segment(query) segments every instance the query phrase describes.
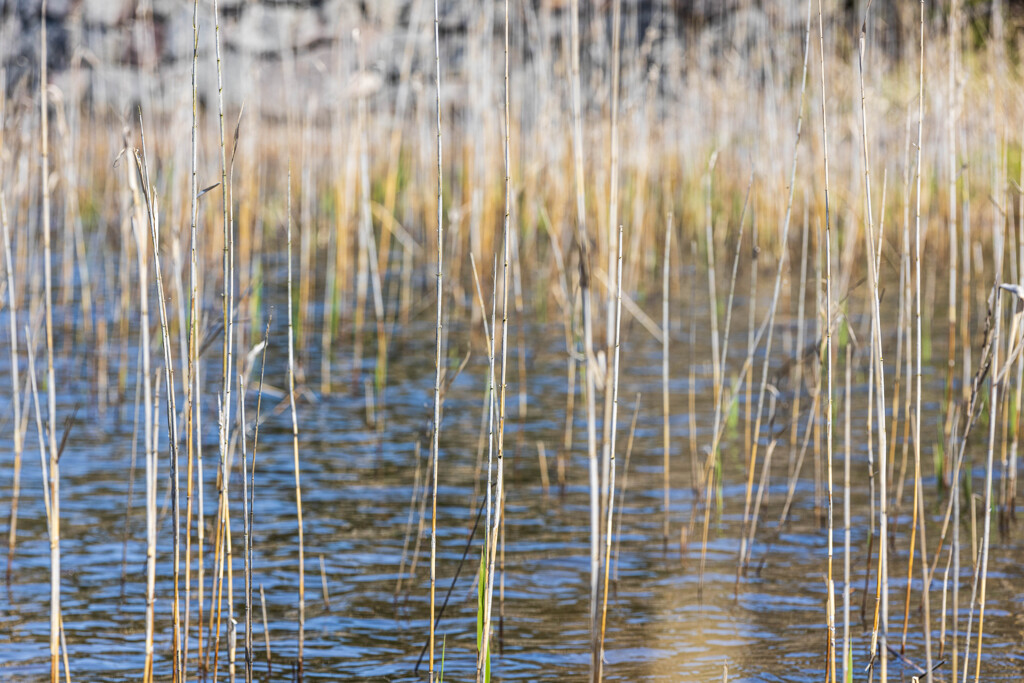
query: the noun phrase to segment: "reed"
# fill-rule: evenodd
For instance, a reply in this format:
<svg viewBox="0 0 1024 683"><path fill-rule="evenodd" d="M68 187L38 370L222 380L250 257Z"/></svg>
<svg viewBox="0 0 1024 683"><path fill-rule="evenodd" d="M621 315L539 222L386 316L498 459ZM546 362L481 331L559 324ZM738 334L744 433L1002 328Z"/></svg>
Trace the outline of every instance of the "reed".
<svg viewBox="0 0 1024 683"><path fill-rule="evenodd" d="M298 628L298 653L296 665L298 679L302 681L303 669L303 657L305 626L305 552L300 472L298 420L295 399L295 370L293 321L292 250L291 172L289 167L288 176L288 198L286 228L287 234L287 301L288 329L288 360L289 404L291 415L293 464L295 483L296 515L299 554L298 561L298 603L299 607Z"/></svg>
<svg viewBox="0 0 1024 683"><path fill-rule="evenodd" d="M435 375L433 401L433 415L431 457L433 465L432 469L430 583L429 650L429 680L433 683L435 662L435 618L436 550L437 522L437 495L439 460L439 437L441 417L443 287L443 230L443 152L441 122L441 90L439 12L437 0L434 1L434 13L435 75L437 139L437 218L436 225L437 247L436 287L435 366ZM504 380L501 388L504 396ZM503 355L506 348L503 343Z"/></svg>
<svg viewBox="0 0 1024 683"><path fill-rule="evenodd" d="M670 291L669 287L671 268L671 238L673 230L672 214L668 213L666 223L663 262L662 295L662 370L663 474L663 544L667 550L670 526L670 456L671 452L670 397L669 379L670 375L669 365L671 328L670 321Z"/></svg>
<svg viewBox="0 0 1024 683"><path fill-rule="evenodd" d="M6 584L11 583L17 533L17 520L23 447L23 432L21 410L21 387L18 350L17 295L14 280L14 270L11 252L11 245L6 203L4 193L0 190L0 228L2 232L7 289L7 304L9 321L10 349L11 358L10 367L12 391L13 427L13 455L12 494L8 536L8 550L6 572Z"/></svg>
<svg viewBox="0 0 1024 683"><path fill-rule="evenodd" d="M43 245L44 251L45 316L48 427L50 507L49 524L50 564L50 683L57 683L61 601L60 568L60 477L56 435L56 386L54 364L52 265L50 201L49 141L49 94L47 84L47 36L46 29L47 1L42 0L40 7L41 24L40 33L40 159Z"/></svg>
<svg viewBox="0 0 1024 683"><path fill-rule="evenodd" d="M618 254L616 276L616 308L614 312L615 327L614 338L614 353L612 371L612 419L610 433L610 461L609 468L610 476L606 530L605 537L604 577L600 643L597 659L597 681L602 680L603 673L604 649L608 607L608 597L611 556L614 509L615 474L615 462L618 409L620 356L622 266L622 248L623 230L621 225L618 232Z"/></svg>

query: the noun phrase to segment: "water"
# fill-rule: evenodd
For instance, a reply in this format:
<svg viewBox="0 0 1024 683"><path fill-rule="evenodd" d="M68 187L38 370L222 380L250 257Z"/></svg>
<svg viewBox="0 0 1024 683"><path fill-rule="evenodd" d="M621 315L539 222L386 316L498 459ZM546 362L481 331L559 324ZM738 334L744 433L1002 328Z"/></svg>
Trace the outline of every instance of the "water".
<svg viewBox="0 0 1024 683"><path fill-rule="evenodd" d="M618 461L620 486L634 396L642 394L623 507L621 541L609 605L605 671L607 680L720 680L726 665L730 681L819 681L823 675L826 638L826 538L823 519L816 514L813 450L798 480L790 523L776 540L775 529L786 494L790 434L784 433L776 450L749 573L736 586L736 562L746 489L742 417L725 431L721 514L711 520L702 602L699 591L702 516L689 531L693 509L688 402L691 352L685 320L673 332L671 400L672 409L671 532L663 544L660 346L640 325L625 325ZM416 440L425 475L433 380L433 327L425 320L395 329L385 398L376 405L383 429L367 425L363 388L351 393L350 336L337 343L333 370L336 393L320 396L314 381L298 401L306 549L306 680L421 681L427 664L415 668L428 631L429 518L414 574L396 596L416 469ZM573 450L565 456L565 489L558 485L556 465L564 431L566 362L563 326L558 321L529 324L525 382L526 414L520 414L518 365L510 360L504 601L492 661L496 680L586 680L588 675L589 526L585 418L577 395ZM100 412L90 380L90 348L61 337L58 344L58 418L78 412L61 462L62 606L73 680L137 681L144 662L145 562L143 455L139 445L127 544L123 546L134 427L134 360L128 370L128 398ZM255 671L257 680L288 680L297 650L297 547L290 416L278 387L286 387L285 330L272 329L257 455L253 545ZM49 677L49 555L34 418L29 414L13 581L0 594L0 680L43 681ZM486 366L481 334L472 333L473 356L448 393L442 430L438 509L438 602L442 601L459 566L477 511L474 482ZM983 680L1018 680L1024 671L1024 571L1020 536L993 533L985 611ZM852 480L852 648L855 679L865 679L875 585L869 581L866 619L861 617L868 538L867 364L862 356L854 376ZM445 680L471 680L475 668L476 586L482 527L475 536L438 628L438 658L444 646ZM161 438L156 667L160 680L171 679L171 535L166 438ZM203 404L206 529L206 598L209 602L216 456L216 349L206 359L208 382ZM890 549L890 644L899 648L908 562L911 490L908 480ZM835 482L837 645L842 648L842 403L837 403ZM234 603L242 658L243 589L240 479L236 467L231 487L235 556ZM713 422L711 366L695 366L697 447L707 448ZM929 562L936 543L942 511L931 466L932 440L926 438L924 464ZM919 557L915 564L906 656L924 666ZM939 678L950 680L949 632L944 653L938 654L944 554L931 595L931 625ZM938 433L944 370L938 363L926 373L925 435ZM11 401L5 390L2 404L4 477L0 504L6 515L10 503ZM962 522L961 632L966 624L971 584L970 515ZM971 439L975 492L983 491L984 432L980 424ZM452 325L450 361L454 369L471 342L466 325ZM272 676L267 671L258 588L265 590L273 661ZM792 388L781 384L783 400L774 430L788 424ZM543 493L537 443L544 443L552 489ZM890 672L904 681L918 671L890 657ZM780 324L775 349L792 349L792 329ZM743 330L733 334L731 358L747 345ZM10 376L6 328L0 376ZM701 340L693 350L695 359L710 358L709 344ZM311 376L320 365L313 348L304 365ZM188 665L191 680L196 673L194 627ZM805 392L801 405L801 435L811 400ZM842 363L836 363L836 397L842 397ZM322 555L330 604L324 601L320 573ZM250 390L245 411L254 418L256 394ZM225 679L225 649L222 644L218 675ZM770 430L764 427L757 474Z"/></svg>

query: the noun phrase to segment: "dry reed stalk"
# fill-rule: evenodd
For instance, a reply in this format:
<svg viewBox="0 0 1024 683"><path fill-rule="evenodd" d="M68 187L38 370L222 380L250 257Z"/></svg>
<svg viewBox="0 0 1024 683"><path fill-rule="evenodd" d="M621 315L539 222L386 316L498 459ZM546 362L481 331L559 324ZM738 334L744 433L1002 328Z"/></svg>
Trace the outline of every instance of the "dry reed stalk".
<svg viewBox="0 0 1024 683"><path fill-rule="evenodd" d="M159 251L159 213L157 196L150 181L144 129L140 111L139 120L142 152L134 151L134 158L141 190L144 197L154 256L154 267L157 289L164 356L164 377L167 390L166 403L168 426L168 442L171 470L171 492L174 528L173 543L173 596L172 613L173 623L174 675L177 680L182 680L185 676L179 602L180 558L180 515L176 394L172 352L168 327L166 305Z"/></svg>
<svg viewBox="0 0 1024 683"><path fill-rule="evenodd" d="M618 245L616 297L613 367L612 376L612 416L610 436L610 481L609 488L604 562L605 566L600 641L597 662L597 679L599 683L602 679L607 617L608 592L610 571L614 508L615 462L618 409L621 329L622 250L623 230L620 224L618 234Z"/></svg>
<svg viewBox="0 0 1024 683"><path fill-rule="evenodd" d="M752 358L756 349L754 338L754 332L756 325L757 293L759 242L757 213L752 217L751 242L751 256L749 280L747 333L747 356ZM745 393L744 404L745 408L744 431L744 453L750 453L752 448L752 430L753 426L752 409L753 374L753 364L751 363L745 372ZM801 301L805 297L802 292ZM800 320L804 319L801 313Z"/></svg>
<svg viewBox="0 0 1024 683"><path fill-rule="evenodd" d="M922 365L923 353L922 349L920 260L921 246L921 171L924 106L924 30L925 2L921 0L920 7L920 21L918 127L916 183L917 183L915 220L915 320L916 330L915 381L914 445L915 467L915 500L920 486L920 460L922 409L921 399L922 391ZM929 621L929 593L931 573L926 571L924 575L926 579L922 587L924 614L925 618L924 625L927 677L928 683L932 681L931 628ZM922 517L921 522L922 536L921 557L923 566L927 566L926 551L923 532L925 523ZM951 306L950 315L956 315ZM936 560L939 556L938 548L936 549ZM998 338L998 322L995 332ZM915 515L919 512L915 506ZM911 559L914 553L911 547ZM993 388L993 400L995 395Z"/></svg>
<svg viewBox="0 0 1024 683"><path fill-rule="evenodd" d="M593 349L592 301L590 287L589 239L587 234L586 221L580 66L579 0L570 0L571 62L571 80L573 123L573 141L577 228L577 244L579 251L579 282L584 332L585 376L587 409L587 430L590 479L591 534L590 621L592 652L597 655L597 612L599 569L600 529L600 495L596 438L595 384L597 369ZM591 679L596 674L598 663L591 658Z"/></svg>
<svg viewBox="0 0 1024 683"><path fill-rule="evenodd" d="M436 236L437 242L435 354L435 375L433 405L432 443L431 454L433 463L432 482L431 542L430 569L429 680L434 683L436 614L435 607L436 557L437 491L439 456L439 434L441 418L442 346L443 291L443 155L441 117L441 97L439 19L439 2L434 0L434 27L437 169L437 207ZM503 343L503 360L505 351Z"/></svg>
<svg viewBox="0 0 1024 683"><path fill-rule="evenodd" d="M254 659L252 637L252 588L253 548L252 538L255 492L256 457L258 446L259 427L261 419L261 407L266 361L266 354L269 343L270 320L268 319L262 344L255 347L250 351L247 363L250 372L254 355L258 351L262 352L260 379L258 388L252 452L252 458L248 488L248 501L245 500L244 463L244 434L246 423L244 416L244 388L240 385L240 395L243 399L240 403L240 420L243 449L243 480L244 526L246 532L245 555L246 647L246 677L251 680ZM269 636L265 636L267 640L268 662L269 666ZM264 606L264 630L266 634L266 615ZM260 585L261 603L263 600L262 585Z"/></svg>
<svg viewBox="0 0 1024 683"><path fill-rule="evenodd" d="M669 280L671 269L671 238L673 230L673 216L671 212L667 214L664 246L662 288L662 411L663 435L663 547L667 549L670 523L670 460L671 450L670 437L671 431L670 426L669 364L670 322L669 313L670 299Z"/></svg>
<svg viewBox="0 0 1024 683"><path fill-rule="evenodd" d="M198 92L197 88L198 66L198 0L193 1L193 54L191 78L191 130L190 204L189 291L186 396L186 449L187 455L186 540L185 563L186 571L184 632L185 636L184 657L187 661L188 652L191 610L190 590L191 570L191 550L192 482L193 454L201 438L196 424L197 402L199 395L199 380L196 365L198 357L198 269L197 254L198 232ZM203 598L202 546L204 521L203 510L199 505L197 526L199 537L199 574L197 578L199 623L197 647L198 661L203 662L202 614ZM201 495L203 484L200 468L199 490Z"/></svg>
<svg viewBox="0 0 1024 683"><path fill-rule="evenodd" d="M641 394L638 392L635 399L633 415L626 447L626 455L623 468L622 483L619 496L619 514L615 534L615 565L613 581L617 584L619 577L618 573L619 565L621 538L625 497L628 486L628 477L629 465L633 448L634 440L640 405Z"/></svg>
<svg viewBox="0 0 1024 683"><path fill-rule="evenodd" d="M268 675L272 675L272 660L270 640L270 632L268 623L265 596L262 582L259 588L263 623L263 627L267 662L267 668Z"/></svg>
<svg viewBox="0 0 1024 683"><path fill-rule="evenodd" d="M40 8L40 84L39 88L41 124L40 135L40 161L42 208L42 224L44 248L45 324L47 359L48 442L49 448L49 480L51 504L51 514L49 518L50 576L50 633L51 683L57 683L59 675L58 666L61 603L60 568L61 564L60 543L59 457L56 438L56 387L54 367L52 267L50 200L49 139L49 108L47 78L47 33L46 28L47 0L42 0Z"/></svg>
<svg viewBox="0 0 1024 683"><path fill-rule="evenodd" d="M228 170L224 118L223 81L218 0L213 0L214 38L217 78L217 105L221 179L223 243L222 274L223 280L222 300L224 332L222 350L222 379L220 444L222 469L227 469L230 427L233 347L233 309L234 279L233 230L229 217L230 189L228 183ZM225 495L223 505L228 503Z"/></svg>
<svg viewBox="0 0 1024 683"><path fill-rule="evenodd" d="M488 501L488 516L493 518L485 548L488 553L486 575L486 590L482 629L482 642L477 661L477 681L481 683L490 670L489 657L492 634L494 578L497 547L500 539L502 549L501 556L500 614L503 623L504 591L504 514L505 492L504 469L504 437L507 378L508 317L509 262L511 243L510 213L511 209L510 149L509 28L509 1L505 0L504 11L504 169L505 197L503 227L502 308L500 382L497 388L497 405L492 414L492 420L497 419L496 449L497 453L497 477L495 494L493 502ZM497 335L495 320L496 302L492 302L492 333L489 369L493 404L495 371L494 362L494 346ZM489 456L488 473L488 499L490 496L490 460ZM436 4L435 0L435 31L436 27ZM493 295L497 290L496 285L492 290ZM440 118L438 124L440 132Z"/></svg>
<svg viewBox="0 0 1024 683"><path fill-rule="evenodd" d="M871 198L870 161L868 151L868 136L863 76L863 65L866 46L866 24L867 18L866 14L860 33L858 54L862 143L865 186L865 213L867 229L867 254L871 291L872 337L870 341L876 379L875 405L878 415L878 434L880 517L879 564L880 568L878 582L881 588L881 607L882 633L880 649L882 658L881 676L883 683L887 678L887 663L888 611L887 580L888 520L886 475L888 467L885 461L888 453L886 441L884 365L882 359L880 312L879 278L876 253L881 246L876 246ZM872 647L876 639L874 630L872 635ZM873 646L871 654L873 660L875 652ZM883 235L878 235L879 244Z"/></svg>
<svg viewBox="0 0 1024 683"><path fill-rule="evenodd" d="M835 644L835 602L833 572L833 553L834 531L833 511L833 371L832 324L831 229L829 195L828 137L826 107L826 91L823 28L821 9L821 0L819 0L819 37L821 53L822 118L824 169L825 253L825 353L827 357L826 445L827 479L827 586L829 591L828 614L829 662L833 683L836 679ZM869 168L867 154L867 136L862 83L862 118L864 122L865 174L869 227L871 222ZM874 272L874 250L869 248L868 257L871 263L875 289L877 293L877 277ZM861 29L861 74L863 56L865 27ZM880 441L884 454L884 432ZM879 419L884 422L884 414L880 409ZM879 360L881 357L881 347L879 342Z"/></svg>
<svg viewBox="0 0 1024 683"><path fill-rule="evenodd" d="M244 627L244 676L246 683L251 683L253 658L252 654L251 579L250 548L251 538L248 471L248 455L246 447L245 390L243 375L239 373L237 380L238 384L239 432L241 447L243 518L243 565L245 604Z"/></svg>
<svg viewBox="0 0 1024 683"><path fill-rule="evenodd" d="M688 358L688 389L687 393L689 449L692 479L692 485L694 492L694 513L699 500L702 479L699 475L699 469L697 458L696 389L696 337L697 315L695 306L690 306L688 344L689 351ZM698 269L698 258L696 241L690 241L691 262L695 273ZM708 480L707 485L708 493L704 498L706 504L709 499L712 482ZM691 513L690 522L691 532L696 520L696 515Z"/></svg>
<svg viewBox="0 0 1024 683"><path fill-rule="evenodd" d="M950 4L948 24L948 94L947 123L948 164L948 226L949 252L948 335L948 355L945 398L946 406L946 417L944 427L944 436L948 439L951 433L954 408L952 397L953 381L956 359L956 337L957 315L956 311L957 257L957 222L956 218L957 204L956 195L957 167L956 135L958 110L956 92L959 14L957 0L951 0Z"/></svg>
<svg viewBox="0 0 1024 683"><path fill-rule="evenodd" d="M1024 353L1017 357L1017 365L1016 388L1013 405L1018 406L1018 412L1012 420L1013 427L1012 431L1013 435L1008 476L1005 484L1007 491L1007 500L1006 505L1009 516L1009 522L1016 522L1016 500L1019 444L1020 438L1021 422L1019 413L1024 397ZM1019 196L1017 228L1018 226L1017 241L1019 265L1018 270L1018 281L1024 280L1024 191ZM1018 186L1024 188L1024 166L1022 166ZM1024 344L1024 327L1019 327L1019 336ZM1021 303L1017 302L1016 312L1021 313ZM1021 149L1024 149L1024 136L1022 136Z"/></svg>
<svg viewBox="0 0 1024 683"><path fill-rule="evenodd" d="M807 202L805 200L801 242L800 276L797 311L796 361L794 365L793 394L793 405L791 415L789 454L789 476L793 478L795 470L794 456L798 437L798 426L803 385L803 361L805 338L805 318L808 248L809 226Z"/></svg>
<svg viewBox="0 0 1024 683"><path fill-rule="evenodd" d="M437 116L437 226L436 323L434 330L434 415L430 454L433 462L433 484L431 489L430 536L430 664L429 675L431 683L434 681L434 643L435 611L434 606L437 571L436 561L437 555L437 486L438 438L440 430L441 402L441 307L443 300L442 280L443 272L444 236L442 193L443 187L441 133L441 91L440 38L437 0L434 0L434 83L436 90Z"/></svg>
<svg viewBox="0 0 1024 683"><path fill-rule="evenodd" d="M139 282L140 351L142 358L143 397L146 473L147 581L146 594L144 683L150 683L153 678L153 666L156 554L156 533L157 460L155 447L157 436L153 418L156 404L153 394L150 349L149 285L148 272L149 249L143 226L144 216L136 173L126 164L127 182L133 198L134 215L131 220L137 255ZM128 142L126 137L124 151L128 153Z"/></svg>
<svg viewBox="0 0 1024 683"><path fill-rule="evenodd" d="M9 587L11 583L17 531L17 518L20 489L20 480L24 433L22 425L17 329L17 292L14 281L14 269L11 252L10 233L8 223L6 202L4 193L0 191L0 226L2 230L8 299L8 308L10 343L10 368L12 388L13 428L13 445L14 457L11 508L9 522L6 580Z"/></svg>
<svg viewBox="0 0 1024 683"><path fill-rule="evenodd" d="M721 365L718 319L718 305L716 283L714 245L712 195L714 172L719 152L716 150L711 153L706 170L705 207L705 231L707 266L708 291L711 332L713 391L713 401L717 407L720 399L722 376L723 369Z"/></svg>
<svg viewBox="0 0 1024 683"><path fill-rule="evenodd" d="M43 489L44 504L48 534L52 524L53 509L51 501L52 492L48 486L48 468L46 444L39 401L39 395L36 378L36 371L34 350L35 344L35 337L26 325L25 332L27 344L29 378L37 431ZM60 642L65 651L64 665L66 678L70 677L66 653L66 643L63 638L63 622L61 618L59 626ZM34 326L38 329L38 319Z"/></svg>
<svg viewBox="0 0 1024 683"><path fill-rule="evenodd" d="M851 525L850 485L851 471L851 412L852 346L847 340L845 359L844 427L844 490L843 494L844 558L843 581L843 625L842 680L845 683L850 679L850 671L852 646L850 636L851 578Z"/></svg>
<svg viewBox="0 0 1024 683"><path fill-rule="evenodd" d="M902 454L898 486L891 500L894 510L902 509L902 488L907 456L909 449L909 424L912 377L911 363L913 354L910 349L911 334L909 328L910 287L908 282L909 274L909 261L906 245L909 241L909 214L905 213L903 231L904 249L901 253L899 268L899 277L897 311L897 347L891 407L892 415L889 433L893 436L889 441L888 463L889 467L888 480L891 488L897 480L895 469L896 447L900 413L900 394L905 364L907 380L904 390L904 428ZM909 168L905 168L904 177L904 209L909 212ZM885 203L883 198L880 214L884 217ZM883 240L879 239L878 246L880 251ZM876 259L876 268L880 268L879 259ZM883 197L885 190L885 180L883 180ZM880 228L880 236L885 231ZM909 138L907 150L909 154ZM882 178L886 178L884 170Z"/></svg>
<svg viewBox="0 0 1024 683"><path fill-rule="evenodd" d="M295 373L293 317L292 240L291 169L289 164L287 176L288 189L287 196L287 303L288 325L288 361L289 403L291 416L293 461L295 481L296 510L299 551L298 568L299 590L299 606L297 676L300 683L303 677L303 658L305 627L305 587L304 534L300 476L298 422L295 398Z"/></svg>
<svg viewBox="0 0 1024 683"><path fill-rule="evenodd" d="M610 280L616 267L613 245L618 222L619 198L619 133L618 128L619 106L619 88L621 65L620 47L621 37L621 0L612 0L611 69L610 110L610 146L607 239L607 272ZM610 484L611 461L614 456L610 451L613 407L611 393L606 388L612 384L611 364L606 361L603 370L604 402L601 471L601 496L600 507L602 514L609 508L612 492ZM605 359L609 359L613 351L613 337L615 298L615 292L609 281L606 285Z"/></svg>

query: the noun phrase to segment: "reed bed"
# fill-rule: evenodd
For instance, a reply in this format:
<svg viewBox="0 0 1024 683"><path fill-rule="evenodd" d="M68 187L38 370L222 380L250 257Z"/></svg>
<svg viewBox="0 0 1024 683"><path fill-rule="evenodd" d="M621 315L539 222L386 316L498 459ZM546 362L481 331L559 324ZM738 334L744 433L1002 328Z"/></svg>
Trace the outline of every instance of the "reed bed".
<svg viewBox="0 0 1024 683"><path fill-rule="evenodd" d="M700 610L719 599L703 593L708 557L725 544L734 556L736 602L774 562L792 514L814 517L821 553L821 653L807 678L889 680L897 667L923 680L985 678L990 625L1013 606L985 604L991 571L1015 531L1021 395L1024 390L1024 138L1018 16L998 2L835 7L823 2L732 3L720 13L662 3L435 3L431 32L427 0L413 0L398 24L329 18L326 41L305 42L284 26L272 52L257 52L236 11L193 1L191 51L168 59L157 15L141 12L130 19L132 58L119 65L98 64L84 42L51 60L45 19L25 60L4 53L0 110L0 202L5 270L0 287L11 390L1 401L8 530L7 587L17 595L25 532L23 456L34 423L40 452L49 572L49 679L71 678L79 636L64 633L61 603L61 454L80 431L107 415L133 423L121 591L143 594L142 680L257 677L261 657L299 679L325 665L322 652L307 658L307 625L306 574L319 572L325 612L345 613L326 557L303 517L305 425L328 419L332 394L356 401L378 447L394 438L396 374L432 375L409 461L401 558L394 590L395 619L418 594L430 680L441 680L455 623L444 609L473 583L476 655L459 672L483 682L502 671L507 594L506 501L524 495L518 455L537 451L544 505L563 506L567 487L587 493L586 634L571 635L593 681L617 675L609 653L628 608L616 595L631 490L630 458L656 469L657 556L674 549L696 581ZM481 405L466 540L443 547L445 485L454 484L457 435L448 435L445 406L457 382L471 384ZM265 591L256 501L277 496L294 502L290 599ZM537 329L556 328L566 371L555 441L534 432L533 388ZM270 491L260 477L274 462L274 442L259 426L286 411L291 490ZM136 448L145 460L144 534L132 526ZM434 360L400 356L426 321L433 321ZM289 601L293 636L269 628L267 598ZM619 393L637 395L623 459ZM144 580L127 571L128 545L145 546ZM74 385L83 413L58 411L58 391ZM13 36L33 22L3 10L3 36ZM233 554L232 513L242 515L242 559ZM856 600L868 651L852 647ZM851 405L862 392L867 420L854 429ZM810 486L811 508L793 512L794 495ZM557 487L549 480L547 447L556 442ZM215 473L203 470L203 445L218 451ZM81 39L84 18L71 13L64 28ZM105 66L126 66L133 77L114 79ZM647 365L654 383L626 374ZM210 487L218 493L214 511L203 506ZM252 618L257 584L263 621ZM851 486L870 491L857 505ZM429 561L429 583L415 571Z"/></svg>

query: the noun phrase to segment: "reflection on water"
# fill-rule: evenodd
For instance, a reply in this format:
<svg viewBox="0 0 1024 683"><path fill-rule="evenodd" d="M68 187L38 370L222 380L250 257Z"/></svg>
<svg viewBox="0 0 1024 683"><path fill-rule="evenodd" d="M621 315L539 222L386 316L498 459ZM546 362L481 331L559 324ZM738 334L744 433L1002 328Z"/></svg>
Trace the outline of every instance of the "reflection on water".
<svg viewBox="0 0 1024 683"><path fill-rule="evenodd" d="M712 518L702 602L698 598L701 518L681 549L681 534L690 524L693 506L687 405L690 352L684 330L675 335L672 365L672 529L667 547L662 540L660 347L638 326L626 329L621 387L624 406L643 393L624 502L618 576L610 601L606 675L609 680L720 680L726 665L731 680L784 681L821 680L825 650L826 538L815 508L813 455L809 455L796 490L791 523L776 540L773 533L786 495L789 448L785 437L776 451L750 572L736 588L736 563L745 491L742 417L726 431L721 516ZM416 439L424 439L429 422L432 381L433 329L425 322L395 332L386 395L377 407L384 429L366 426L363 394L304 395L299 405L307 571L306 675L312 680L411 680L427 632L429 543L423 540L414 577L396 594L416 467ZM574 450L565 456L566 487L558 489L555 463L564 428L566 358L562 325L554 322L529 328L525 416L518 413L519 371L510 363L508 490L503 618L493 663L496 680L585 680L588 674L589 500L583 415L577 414ZM78 680L136 681L143 667L145 534L141 451L138 458L122 585L122 548L134 426L131 399L99 414L83 366L69 354L60 363L59 415L80 411L61 463L63 612L73 677ZM254 585L265 590L275 681L288 678L297 648L297 560L290 422L287 411L274 411L279 396L265 399L257 460L254 524ZM48 675L48 546L38 465L27 449L13 582L0 596L0 679L45 680ZM449 391L443 428L438 512L439 592L443 597L459 565L476 513L474 482L486 362L476 342L473 358ZM1024 573L1020 538L994 537L985 618L984 680L1016 680L1024 669ZM853 399L852 625L854 667L859 679L865 669L875 586L864 581L869 523L866 444L867 370L861 358ZM474 670L477 536L439 627L447 680L471 679ZM169 679L171 570L166 448L162 456L157 668ZM898 648L906 585L909 516L899 516L890 554L892 641ZM709 366L695 371L698 445L709 443L713 415ZM923 663L919 570L915 570L906 656ZM837 424L836 590L842 590L842 423ZM266 384L286 387L282 329L272 331ZM205 442L207 539L211 538L216 442ZM926 477L929 544L934 547L940 515L933 477ZM266 662L258 592L254 616L257 677L265 676ZM971 567L969 547L962 554L961 632L965 626ZM244 601L240 554L235 552L235 618L243 622ZM937 659L942 593L937 585L930 600ZM544 495L536 442L545 444L552 486ZM337 360L335 387L347 386L353 370ZM241 486L236 472L231 488L235 519L241 514ZM938 404L926 402L927 430L936 430ZM925 379L936 402L942 385L938 370ZM975 444L975 491L981 491L980 445ZM324 562L330 606L322 598L319 556ZM215 402L206 397L204 422L215 425ZM9 458L11 427L3 426L3 458ZM903 681L915 672L897 662L892 665ZM5 478L1 504L7 510L11 491ZM622 429L627 431L631 410L622 408ZM869 596L866 619L860 615L866 586ZM745 332L739 332L732 348L745 347ZM703 342L694 357L711 357ZM255 395L248 396L248 413L255 413ZM207 582L213 562L206 548ZM10 421L8 397L1 414Z"/></svg>

